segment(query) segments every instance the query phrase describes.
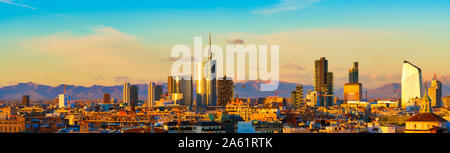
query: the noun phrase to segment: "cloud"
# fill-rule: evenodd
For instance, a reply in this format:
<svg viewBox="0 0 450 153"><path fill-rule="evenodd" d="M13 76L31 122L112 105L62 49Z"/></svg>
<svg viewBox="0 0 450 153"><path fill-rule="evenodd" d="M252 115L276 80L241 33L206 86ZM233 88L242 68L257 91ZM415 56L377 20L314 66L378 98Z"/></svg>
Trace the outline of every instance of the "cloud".
<svg viewBox="0 0 450 153"><path fill-rule="evenodd" d="M315 3L317 3L321 1L322 0L279 0L279 3L276 4L268 8L254 11L254 13L261 14L269 14L287 11L290 11L303 9Z"/></svg>
<svg viewBox="0 0 450 153"><path fill-rule="evenodd" d="M237 38L236 39L228 40L228 43L231 44L243 44L244 42L244 40Z"/></svg>
<svg viewBox="0 0 450 153"><path fill-rule="evenodd" d="M15 4L14 0L0 0L0 3L4 3L17 6L31 9L35 10L37 8L32 7L28 5L16 3Z"/></svg>
<svg viewBox="0 0 450 153"><path fill-rule="evenodd" d="M161 61L166 62L175 62L180 60L182 62L194 62L199 61L201 60L196 60L196 58L194 57L189 57L191 58L187 57L181 57L177 58L173 57L169 57L166 59Z"/></svg>
<svg viewBox="0 0 450 153"><path fill-rule="evenodd" d="M292 63L289 62L283 65L284 68L298 71L302 71L306 69L305 68L299 65Z"/></svg>
<svg viewBox="0 0 450 153"><path fill-rule="evenodd" d="M110 77L116 82L120 82L120 83L128 81L131 81L133 79L131 77L127 76L117 76L113 77Z"/></svg>
<svg viewBox="0 0 450 153"><path fill-rule="evenodd" d="M68 31L47 35L29 38L19 41L18 45L22 48L20 52L25 57L16 62L20 62L37 63L24 68L37 76L42 74L42 80L54 82L56 84L63 82L77 83L83 85L91 85L94 81L95 84L112 85L121 79L119 78L110 78L117 76L131 76L135 82L150 79L157 80L166 73L168 74L170 70L170 64L161 64L161 60L167 57L164 51L169 49L162 46L149 43L145 43L135 36L121 31L112 27L98 26L91 29L87 32L79 33ZM55 75L43 75L56 73ZM97 76L102 76L103 78Z"/></svg>
<svg viewBox="0 0 450 153"><path fill-rule="evenodd" d="M72 64L79 66L100 66L104 65L111 66L136 66L131 64L137 62L133 54L145 52L145 51L150 49L134 36L123 33L111 27L98 26L100 27L92 29L90 34L86 35L75 35L70 32L63 32L51 35L33 38L21 44L26 48L30 50L30 53L50 55L62 58L68 61L66 62Z"/></svg>

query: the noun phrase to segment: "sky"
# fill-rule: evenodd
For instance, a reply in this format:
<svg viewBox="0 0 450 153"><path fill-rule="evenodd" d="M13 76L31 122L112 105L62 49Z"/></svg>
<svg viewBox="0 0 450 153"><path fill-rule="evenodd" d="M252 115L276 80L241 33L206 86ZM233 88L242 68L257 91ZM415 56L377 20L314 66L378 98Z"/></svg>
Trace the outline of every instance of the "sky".
<svg viewBox="0 0 450 153"><path fill-rule="evenodd" d="M354 61L360 62L360 80L366 88L376 88L387 83L400 82L402 65L403 60L407 60L422 68L424 80L429 80L434 72L441 78L450 78L449 64L450 48L450 2L446 0L296 0L170 0L162 1L118 0L0 0L0 86L13 85L22 82L32 82L49 85L69 84L89 86L94 85L116 85L128 80L132 83L144 83L152 81L165 82L173 62L170 57L172 47L179 44L193 45L193 37L200 36L204 38L204 44L207 44L208 32L212 32L214 44L224 46L237 39L244 44L271 44L280 46L280 80L307 85L312 85L314 60L325 57L329 60L329 70L335 74L335 87L342 87L348 79L348 71Z"/></svg>

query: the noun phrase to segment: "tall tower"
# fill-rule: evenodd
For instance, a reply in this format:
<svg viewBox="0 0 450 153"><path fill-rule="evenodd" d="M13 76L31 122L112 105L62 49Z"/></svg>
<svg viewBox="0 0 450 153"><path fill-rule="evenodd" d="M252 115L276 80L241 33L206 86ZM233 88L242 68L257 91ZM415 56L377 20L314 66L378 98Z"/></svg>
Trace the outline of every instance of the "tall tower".
<svg viewBox="0 0 450 153"><path fill-rule="evenodd" d="M344 84L344 103L347 103L347 101L361 101L362 99L362 85L363 84L359 83L359 77L358 62L354 62L353 67L354 68L349 69L349 83Z"/></svg>
<svg viewBox="0 0 450 153"><path fill-rule="evenodd" d="M423 95L423 89L421 69L413 64L407 61L404 61L403 64L402 76L401 85L401 96L402 101L401 103L403 108L410 110L417 107L415 103L414 99L420 99Z"/></svg>
<svg viewBox="0 0 450 153"><path fill-rule="evenodd" d="M149 107L153 107L155 103L155 84L153 83L149 83L148 86L148 99L147 97L148 101L147 99L148 105Z"/></svg>
<svg viewBox="0 0 450 153"><path fill-rule="evenodd" d="M294 108L298 109L299 108L303 106L304 106L303 99L304 98L303 95L303 85L297 85L296 88L296 90L291 92L291 102L293 106L294 104Z"/></svg>
<svg viewBox="0 0 450 153"><path fill-rule="evenodd" d="M437 80L437 77L435 73L430 87L428 90L428 94L431 99L431 107L435 107L435 106L439 107L443 106L442 99L442 84L441 82Z"/></svg>
<svg viewBox="0 0 450 153"><path fill-rule="evenodd" d="M30 106L30 95L23 95L22 98L22 105L27 107Z"/></svg>
<svg viewBox="0 0 450 153"><path fill-rule="evenodd" d="M359 83L359 73L358 62L354 62L353 68L349 69L349 83Z"/></svg>
<svg viewBox="0 0 450 153"><path fill-rule="evenodd" d="M155 101L158 100L160 100L162 98L163 92L163 87L160 85L155 85L154 88L154 97Z"/></svg>
<svg viewBox="0 0 450 153"><path fill-rule="evenodd" d="M323 57L318 60L315 61L315 65L314 70L315 73L314 78L314 90L318 92L318 97L317 106L322 107L320 106L327 107L332 106L333 100L333 92L334 94L333 87L333 74L332 72L328 72L328 59L327 61L325 57Z"/></svg>
<svg viewBox="0 0 450 153"><path fill-rule="evenodd" d="M218 92L218 97L217 104L220 106L224 106L229 102L232 100L233 96L233 81L231 78L227 78L225 75L223 78L218 80L217 82L218 88L217 86Z"/></svg>
<svg viewBox="0 0 450 153"><path fill-rule="evenodd" d="M216 60L212 59L211 42L211 33L209 33L209 47L208 58L206 62L204 63L199 63L198 65L198 69L200 70L204 70L199 72L199 77L197 78L200 78L197 83L197 105L200 106L216 106L217 104L217 95L216 74ZM202 74L203 71L203 76Z"/></svg>
<svg viewBox="0 0 450 153"><path fill-rule="evenodd" d="M177 89L176 89L177 87L176 80L174 76L168 76L168 78L167 91L169 95L172 93L177 93Z"/></svg>
<svg viewBox="0 0 450 153"><path fill-rule="evenodd" d="M129 103L130 101L130 83L126 82L125 81L123 88L123 103Z"/></svg>
<svg viewBox="0 0 450 153"><path fill-rule="evenodd" d="M193 106L193 84L192 77L190 76L181 76L179 80L178 81L178 92L182 94L183 96L183 104L181 105L189 106Z"/></svg>
<svg viewBox="0 0 450 153"><path fill-rule="evenodd" d="M130 111L133 111L134 113L135 109L135 108L138 104L138 87L136 85L132 85L131 87L130 85L130 100L128 104L128 105L130 109Z"/></svg>

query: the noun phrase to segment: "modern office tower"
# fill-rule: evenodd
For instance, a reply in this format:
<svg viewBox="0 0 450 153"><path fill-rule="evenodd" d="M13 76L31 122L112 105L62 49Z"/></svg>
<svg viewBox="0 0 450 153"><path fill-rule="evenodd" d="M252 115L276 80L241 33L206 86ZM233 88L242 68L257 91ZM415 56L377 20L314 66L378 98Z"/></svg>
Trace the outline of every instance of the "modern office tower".
<svg viewBox="0 0 450 153"><path fill-rule="evenodd" d="M417 107L413 99L417 99L416 98L420 99L423 95L423 89L422 78L421 69L413 64L407 61L404 61L403 64L402 76L401 85L401 90L402 108L409 110L410 110Z"/></svg>
<svg viewBox="0 0 450 153"><path fill-rule="evenodd" d="M204 63L199 63L198 66L199 78L197 82L197 105L200 106L216 106L217 104L217 99L216 68L216 62L217 61L212 58L211 45L211 33L209 36L209 55L208 60ZM202 68L206 68L205 72ZM203 76L202 74L201 72L203 72Z"/></svg>
<svg viewBox="0 0 450 153"><path fill-rule="evenodd" d="M315 91L319 92L318 93L317 106L320 107L327 107L332 106L333 100L333 92L334 94L333 87L333 74L332 72L328 72L328 60L326 60L324 56L318 60L315 61L315 65L314 72L315 72L314 77L314 85Z"/></svg>
<svg viewBox="0 0 450 153"><path fill-rule="evenodd" d="M428 95L430 96L431 100L431 107L439 107L443 106L442 99L442 84L441 82L437 80L436 74L435 74L431 83L430 89L429 87L428 90Z"/></svg>
<svg viewBox="0 0 450 153"><path fill-rule="evenodd" d="M149 107L153 107L155 104L155 84L153 83L149 83L148 86L148 93L147 102Z"/></svg>
<svg viewBox="0 0 450 153"><path fill-rule="evenodd" d="M201 62L197 64L197 69L198 69L197 73L198 79L196 85L196 106L205 106L206 102L206 94L205 88L206 80L203 75L203 62L202 64Z"/></svg>
<svg viewBox="0 0 450 153"><path fill-rule="evenodd" d="M104 93L103 98L103 103L106 104L111 104L112 103L111 100L111 95L108 93Z"/></svg>
<svg viewBox="0 0 450 153"><path fill-rule="evenodd" d="M177 93L177 88L176 77L174 76L168 76L168 78L167 91L169 95L172 93Z"/></svg>
<svg viewBox="0 0 450 153"><path fill-rule="evenodd" d="M189 106L193 106L193 81L191 76L182 76L177 78L177 83L178 93L181 93L183 101L181 105Z"/></svg>
<svg viewBox="0 0 450 153"><path fill-rule="evenodd" d="M295 90L291 92L291 102L293 106L294 104L294 108L297 109L303 106L304 106L303 99L303 86L301 85L297 85Z"/></svg>
<svg viewBox="0 0 450 153"><path fill-rule="evenodd" d="M354 62L354 64L353 68L349 69L349 83L344 84L344 103L347 103L347 101L361 101L362 99L362 84L357 81L359 81L359 77L358 62Z"/></svg>
<svg viewBox="0 0 450 153"><path fill-rule="evenodd" d="M68 106L69 96L63 94L59 94L58 99L59 103L58 107L59 105L59 108L63 108Z"/></svg>
<svg viewBox="0 0 450 153"><path fill-rule="evenodd" d="M224 106L232 100L233 96L233 80L230 78L225 77L227 76L222 77L224 78L218 79L217 84L218 95L217 104L220 106Z"/></svg>
<svg viewBox="0 0 450 153"><path fill-rule="evenodd" d="M129 91L130 96L130 100L128 104L128 105L130 109L130 111L133 111L134 113L135 109L135 108L138 104L138 86L134 85L133 85L131 86L130 87L130 93Z"/></svg>
<svg viewBox="0 0 450 153"><path fill-rule="evenodd" d="M26 107L30 106L30 96L28 95L23 95L22 98L22 105L24 106L28 106Z"/></svg>
<svg viewBox="0 0 450 153"><path fill-rule="evenodd" d="M155 101L158 100L160 100L162 98L163 92L163 87L160 85L155 85L154 88L154 97Z"/></svg>
<svg viewBox="0 0 450 153"><path fill-rule="evenodd" d="M129 103L130 101L130 83L126 82L124 83L123 92L123 103Z"/></svg>
<svg viewBox="0 0 450 153"><path fill-rule="evenodd" d="M359 83L359 73L358 62L354 62L354 64L353 68L349 69L349 83Z"/></svg>

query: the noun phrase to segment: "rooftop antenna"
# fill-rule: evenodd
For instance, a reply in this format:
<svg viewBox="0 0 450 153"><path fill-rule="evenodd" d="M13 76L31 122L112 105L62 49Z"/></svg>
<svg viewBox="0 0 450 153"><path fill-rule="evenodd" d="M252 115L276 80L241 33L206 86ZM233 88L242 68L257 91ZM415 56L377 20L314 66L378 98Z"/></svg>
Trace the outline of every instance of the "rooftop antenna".
<svg viewBox="0 0 450 153"><path fill-rule="evenodd" d="M213 59L212 58L211 44L211 32L209 32L209 60Z"/></svg>

